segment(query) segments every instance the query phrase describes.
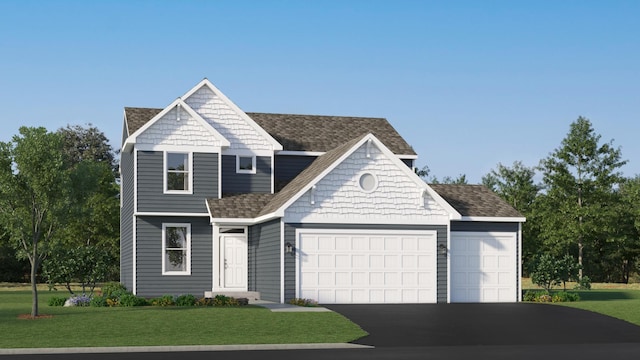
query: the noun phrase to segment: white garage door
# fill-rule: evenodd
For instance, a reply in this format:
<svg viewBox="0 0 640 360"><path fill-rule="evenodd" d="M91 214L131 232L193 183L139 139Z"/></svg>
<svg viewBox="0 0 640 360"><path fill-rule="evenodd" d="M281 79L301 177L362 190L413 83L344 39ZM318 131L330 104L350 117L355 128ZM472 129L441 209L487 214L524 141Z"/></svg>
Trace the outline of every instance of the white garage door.
<svg viewBox="0 0 640 360"><path fill-rule="evenodd" d="M436 284L436 231L394 231L298 230L297 236L298 240L298 297L315 300L322 304L341 303L435 303L437 299Z"/></svg>
<svg viewBox="0 0 640 360"><path fill-rule="evenodd" d="M517 302L517 279L518 275L517 238L515 233L467 232L451 232L451 261L451 302Z"/></svg>

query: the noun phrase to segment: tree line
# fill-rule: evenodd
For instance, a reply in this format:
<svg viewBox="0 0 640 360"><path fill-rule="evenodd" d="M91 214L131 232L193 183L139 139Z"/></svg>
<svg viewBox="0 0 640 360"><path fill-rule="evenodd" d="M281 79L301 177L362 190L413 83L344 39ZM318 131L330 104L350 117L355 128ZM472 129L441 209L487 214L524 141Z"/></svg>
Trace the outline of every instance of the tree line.
<svg viewBox="0 0 640 360"><path fill-rule="evenodd" d="M624 177L619 169L628 162L622 158L621 148L614 146L613 141L603 142L588 118L580 117L570 124L569 130L561 144L535 166L527 167L520 161L516 161L510 166L499 164L482 178L482 183L492 190L527 218L523 226L523 271L526 276L544 264L552 261L558 264L566 263L569 258L576 262L576 282L586 276L593 282L616 282L627 283L640 272L640 176ZM462 175L455 179L444 177L450 183L466 183L466 177ZM428 181L428 168L424 167L427 173L418 171Z"/></svg>

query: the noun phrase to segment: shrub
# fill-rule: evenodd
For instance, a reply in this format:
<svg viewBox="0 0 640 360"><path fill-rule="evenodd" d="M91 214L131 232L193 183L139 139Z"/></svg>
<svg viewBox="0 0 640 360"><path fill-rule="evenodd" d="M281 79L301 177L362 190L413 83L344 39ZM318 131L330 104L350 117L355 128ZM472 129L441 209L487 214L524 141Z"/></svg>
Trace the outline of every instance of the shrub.
<svg viewBox="0 0 640 360"><path fill-rule="evenodd" d="M213 299L214 306L219 306L217 307L226 306L237 306L238 304L237 300L235 298L226 296L224 295L216 295Z"/></svg>
<svg viewBox="0 0 640 360"><path fill-rule="evenodd" d="M51 306L63 306L68 298L64 297L52 296L48 301L48 305Z"/></svg>
<svg viewBox="0 0 640 360"><path fill-rule="evenodd" d="M148 302L145 298L139 297L130 293L126 293L128 294L124 294L119 297L119 305L123 307L125 307L144 306L148 304Z"/></svg>
<svg viewBox="0 0 640 360"><path fill-rule="evenodd" d="M289 299L289 304L306 307L314 307L318 306L318 305L316 301L311 299L298 298L294 298L290 300Z"/></svg>
<svg viewBox="0 0 640 360"><path fill-rule="evenodd" d="M175 305L180 306L194 306L197 300L195 296L191 294L186 294L178 296L175 300Z"/></svg>
<svg viewBox="0 0 640 360"><path fill-rule="evenodd" d="M102 286L102 294L104 297L113 299L118 298L122 295L125 294L130 293L124 285L118 282L108 282Z"/></svg>
<svg viewBox="0 0 640 360"><path fill-rule="evenodd" d="M198 298L194 305L197 306L214 306L214 299L212 298L200 298L199 300Z"/></svg>
<svg viewBox="0 0 640 360"><path fill-rule="evenodd" d="M523 297L523 301L534 302L568 302L579 301L580 297L577 293L572 293L561 291L551 294L544 291L527 290Z"/></svg>
<svg viewBox="0 0 640 360"><path fill-rule="evenodd" d="M590 290L591 288L591 281L589 277L587 276L583 276L582 279L578 280L577 284L575 285L575 289L578 290Z"/></svg>
<svg viewBox="0 0 640 360"><path fill-rule="evenodd" d="M85 294L77 296L73 296L69 298L69 302L71 306L78 306L80 307L89 306L91 301L91 297Z"/></svg>
<svg viewBox="0 0 640 360"><path fill-rule="evenodd" d="M552 302L572 302L579 301L580 299L579 295L580 294L561 291L560 292L554 293L552 297Z"/></svg>
<svg viewBox="0 0 640 360"><path fill-rule="evenodd" d="M93 296L90 302L90 306L93 307L106 307L107 305L107 299L103 296Z"/></svg>
<svg viewBox="0 0 640 360"><path fill-rule="evenodd" d="M163 295L163 296L155 298L150 301L152 306L172 306L176 304L172 295Z"/></svg>

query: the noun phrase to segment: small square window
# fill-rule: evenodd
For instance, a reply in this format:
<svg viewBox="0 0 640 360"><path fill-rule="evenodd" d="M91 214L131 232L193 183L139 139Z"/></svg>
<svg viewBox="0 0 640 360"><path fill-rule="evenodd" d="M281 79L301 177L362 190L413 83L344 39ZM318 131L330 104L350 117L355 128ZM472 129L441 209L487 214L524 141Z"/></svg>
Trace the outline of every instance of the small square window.
<svg viewBox="0 0 640 360"><path fill-rule="evenodd" d="M256 157L254 156L242 156L238 155L236 161L236 169L237 173L242 173L255 174L256 172Z"/></svg>

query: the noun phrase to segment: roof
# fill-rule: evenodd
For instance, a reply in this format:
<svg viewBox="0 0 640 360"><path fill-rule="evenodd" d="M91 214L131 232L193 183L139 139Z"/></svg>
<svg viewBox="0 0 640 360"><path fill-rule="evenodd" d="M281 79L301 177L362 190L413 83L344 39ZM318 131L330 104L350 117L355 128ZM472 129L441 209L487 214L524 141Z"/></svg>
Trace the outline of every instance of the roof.
<svg viewBox="0 0 640 360"><path fill-rule="evenodd" d="M525 217L496 194L485 186L481 185L437 184L429 184L429 186L439 194L446 201L464 217Z"/></svg>
<svg viewBox="0 0 640 360"><path fill-rule="evenodd" d="M261 113L245 113L283 145L284 150L295 151L308 151L327 152L364 133L372 133L390 149L395 155L416 155L413 149L400 135L385 118L333 116L304 115Z"/></svg>
<svg viewBox="0 0 640 360"><path fill-rule="evenodd" d="M413 149L391 125L385 118L306 115L255 113L245 113L283 146L283 150L290 151L327 152L365 133L372 133L390 149L395 155L417 155ZM126 125L129 136L162 111L162 109L125 107Z"/></svg>
<svg viewBox="0 0 640 360"><path fill-rule="evenodd" d="M221 199L207 199L207 202L211 216L215 218L243 218L252 219L256 217L264 207L274 196L273 194L257 193L250 193L246 194L225 194Z"/></svg>
<svg viewBox="0 0 640 360"><path fill-rule="evenodd" d="M125 107L125 112L127 132L127 136L132 134L146 124L150 120L162 111L164 109L150 108L139 108Z"/></svg>

